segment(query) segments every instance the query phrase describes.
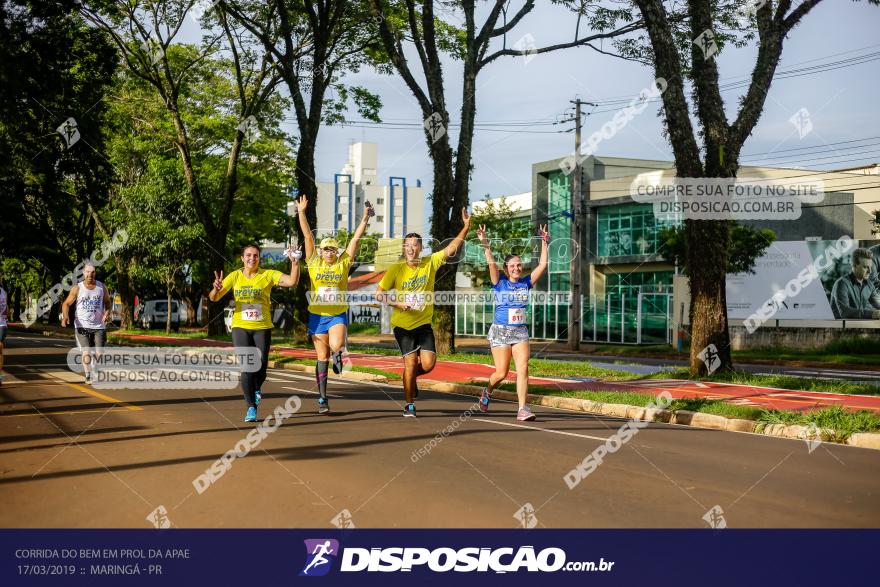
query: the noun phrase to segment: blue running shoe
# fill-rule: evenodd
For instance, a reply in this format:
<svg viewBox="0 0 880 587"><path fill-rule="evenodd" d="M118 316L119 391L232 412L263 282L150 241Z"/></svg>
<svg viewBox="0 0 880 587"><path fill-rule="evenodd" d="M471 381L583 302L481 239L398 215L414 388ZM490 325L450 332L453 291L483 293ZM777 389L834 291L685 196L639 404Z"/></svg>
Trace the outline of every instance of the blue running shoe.
<svg viewBox="0 0 880 587"><path fill-rule="evenodd" d="M325 398L318 398L318 414L324 414L330 411L329 406L329 401Z"/></svg>
<svg viewBox="0 0 880 587"><path fill-rule="evenodd" d="M255 405L259 405L261 401L262 397L262 393L261 390L256 390L255 393Z"/></svg>
<svg viewBox="0 0 880 587"><path fill-rule="evenodd" d="M403 417L416 417L416 409L414 403L410 403L405 405L403 413Z"/></svg>
<svg viewBox="0 0 880 587"><path fill-rule="evenodd" d="M257 419L257 411L256 407L252 406L248 408L244 422L255 422Z"/></svg>

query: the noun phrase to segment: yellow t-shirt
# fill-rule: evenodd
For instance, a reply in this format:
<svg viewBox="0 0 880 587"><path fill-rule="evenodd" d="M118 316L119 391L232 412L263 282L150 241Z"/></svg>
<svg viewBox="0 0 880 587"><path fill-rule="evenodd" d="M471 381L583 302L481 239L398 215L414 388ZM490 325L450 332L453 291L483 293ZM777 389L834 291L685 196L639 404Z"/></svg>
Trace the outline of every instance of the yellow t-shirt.
<svg viewBox="0 0 880 587"><path fill-rule="evenodd" d="M347 252L343 252L333 264L325 263L317 251L307 262L310 283L311 297L308 309L310 313L323 316L335 316L348 311L348 305L344 300L344 296L347 291L348 277L351 264L351 260Z"/></svg>
<svg viewBox="0 0 880 587"><path fill-rule="evenodd" d="M232 288L235 301L235 308L231 327L255 330L260 329L269 329L273 327L270 302L270 295L272 287L278 284L283 274L276 270L259 269L256 275L248 279L240 269L231 273L224 278L220 295L223 296Z"/></svg>
<svg viewBox="0 0 880 587"><path fill-rule="evenodd" d="M394 308L392 313L391 322L392 326L411 330L425 324L430 324L433 316L433 303L423 300L425 292L433 293L435 278L437 271L446 261L445 251L439 251L427 257L422 258L416 267L412 268L404 261L393 264L388 270L380 282L379 287L386 291L396 290L399 302L401 296L406 296L406 302L411 305L411 310L403 311Z"/></svg>

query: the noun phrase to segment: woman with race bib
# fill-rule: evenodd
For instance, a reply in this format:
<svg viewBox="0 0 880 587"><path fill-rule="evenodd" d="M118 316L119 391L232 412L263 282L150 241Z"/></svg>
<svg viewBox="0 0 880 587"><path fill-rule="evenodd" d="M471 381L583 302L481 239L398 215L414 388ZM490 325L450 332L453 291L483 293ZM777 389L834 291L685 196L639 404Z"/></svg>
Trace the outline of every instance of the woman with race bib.
<svg viewBox="0 0 880 587"><path fill-rule="evenodd" d="M307 196L301 196L297 202L299 224L304 237L306 264L310 279L308 334L311 335L317 358L316 367L316 380L319 394L318 403L318 414L329 413L329 402L326 394L328 367L332 362L333 373L340 374L343 369L343 352L346 341L348 318L348 304L346 299L348 279L352 261L357 253L359 242L367 230L369 218L375 214L372 205L366 201L361 220L344 251L339 255L339 242L333 238L324 238L317 249L305 212L308 204Z"/></svg>
<svg viewBox="0 0 880 587"><path fill-rule="evenodd" d="M526 317L529 298L529 292L545 271L548 263L548 234L545 226L540 226L541 250L539 262L529 276L524 277L521 256L510 254L504 258L504 274L500 274L488 242L485 224L476 231L486 257L495 303L493 322L489 330L488 339L496 370L489 378L488 386L482 390L479 404L481 411L487 412L493 389L505 379L508 374L512 355L516 369L516 385L519 407L516 419L522 421L534 420L535 416L526 404L528 385L529 334Z"/></svg>
<svg viewBox="0 0 880 587"><path fill-rule="evenodd" d="M215 272L215 280L208 298L213 302L219 301L231 288L234 296L235 306L232 322L232 342L236 348L257 347L261 354L261 364L258 372L241 372L241 381L244 397L248 407L244 422L257 421L257 409L262 397L261 387L265 381L273 325L270 300L272 286L293 287L298 283L300 270L298 261L302 254L299 250L289 249L285 252L291 261L290 273L286 275L279 271L259 268L261 250L255 243L244 247L241 257L244 266L224 277L223 271Z"/></svg>

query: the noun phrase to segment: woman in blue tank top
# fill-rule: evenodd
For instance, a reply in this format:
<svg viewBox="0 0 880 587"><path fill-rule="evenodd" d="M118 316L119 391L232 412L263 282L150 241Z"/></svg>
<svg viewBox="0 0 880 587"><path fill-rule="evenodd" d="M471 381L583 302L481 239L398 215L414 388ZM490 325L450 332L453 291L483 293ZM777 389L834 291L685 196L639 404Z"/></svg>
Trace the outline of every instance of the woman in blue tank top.
<svg viewBox="0 0 880 587"><path fill-rule="evenodd" d="M481 225L476 233L485 253L494 294L495 308L493 323L489 330L488 337L496 371L489 378L488 387L483 389L480 399L480 409L484 412L488 411L490 395L494 388L507 377L512 356L516 367L518 405L517 420L524 421L536 419L526 403L528 383L529 336L526 317L530 290L545 272L548 262L548 236L546 225L540 227L541 253L539 262L530 275L524 277L521 258L517 255L507 255L504 260L504 275L499 272L488 242L485 225Z"/></svg>

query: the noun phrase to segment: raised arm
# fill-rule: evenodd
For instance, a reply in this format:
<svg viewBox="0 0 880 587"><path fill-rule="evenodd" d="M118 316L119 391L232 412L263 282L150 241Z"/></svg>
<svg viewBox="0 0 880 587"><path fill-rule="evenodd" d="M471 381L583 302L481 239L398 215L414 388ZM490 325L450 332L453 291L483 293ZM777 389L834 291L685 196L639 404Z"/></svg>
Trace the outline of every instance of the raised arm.
<svg viewBox="0 0 880 587"><path fill-rule="evenodd" d="M67 297L62 305L62 309L61 326L66 327L69 321L68 317L69 307L76 301L78 294L78 289L79 287L77 283L70 291Z"/></svg>
<svg viewBox="0 0 880 587"><path fill-rule="evenodd" d="M481 224L476 232L476 234L483 248L488 266L489 275L492 285L497 285L499 278L499 271L495 260L491 250L489 242L486 235L486 226Z"/></svg>
<svg viewBox="0 0 880 587"><path fill-rule="evenodd" d="M548 249L549 235L546 225L541 225L539 230L541 241L541 253L538 265L534 269L531 274L531 281L533 285L538 281L546 270L548 263Z"/></svg>
<svg viewBox="0 0 880 587"><path fill-rule="evenodd" d="M298 217L301 230L303 234L306 259L311 259L315 252L315 243L313 235L306 216L306 211L308 203L308 198L304 195L297 200Z"/></svg>
<svg viewBox="0 0 880 587"><path fill-rule="evenodd" d="M452 241L444 250L446 260L450 257L454 256L462 244L469 230L470 220L470 216L467 212L466 208L462 208L462 213L463 227L461 230Z"/></svg>
<svg viewBox="0 0 880 587"><path fill-rule="evenodd" d="M298 283L300 276L300 266L299 261L302 256L302 250L301 246L294 249L291 245L285 252L291 262L289 274L283 275L281 277L278 284L281 287L295 287Z"/></svg>
<svg viewBox="0 0 880 587"><path fill-rule="evenodd" d="M369 219L374 213L372 206L366 203L361 221L352 236L346 250L350 259L354 260L359 244L359 242L367 230Z"/></svg>

